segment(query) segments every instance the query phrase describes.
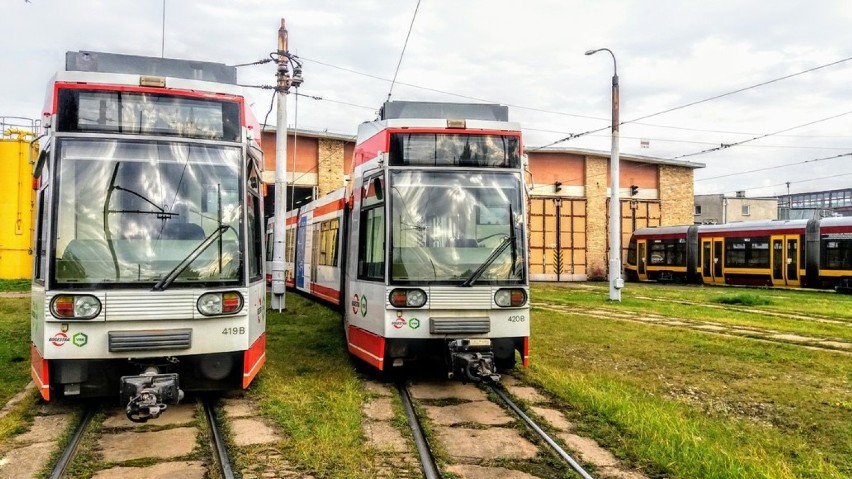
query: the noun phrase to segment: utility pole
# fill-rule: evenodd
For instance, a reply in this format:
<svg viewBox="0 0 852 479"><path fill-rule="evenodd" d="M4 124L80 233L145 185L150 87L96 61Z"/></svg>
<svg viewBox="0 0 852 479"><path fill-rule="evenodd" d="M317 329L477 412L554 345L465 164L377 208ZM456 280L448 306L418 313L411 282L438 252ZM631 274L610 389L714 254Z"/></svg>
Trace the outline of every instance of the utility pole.
<svg viewBox="0 0 852 479"><path fill-rule="evenodd" d="M285 240L285 217L287 196L286 192L287 180L287 130L286 97L291 86L297 87L302 83L301 68L299 62L294 62L294 69L292 78L287 65L293 60L288 50L288 33L285 26L285 21L282 17L280 27L278 31L277 70L277 84L276 88L277 102L275 190L273 238L272 285L271 307L281 312L285 307L285 295L286 291L285 278L285 266L284 257L286 249Z"/></svg>

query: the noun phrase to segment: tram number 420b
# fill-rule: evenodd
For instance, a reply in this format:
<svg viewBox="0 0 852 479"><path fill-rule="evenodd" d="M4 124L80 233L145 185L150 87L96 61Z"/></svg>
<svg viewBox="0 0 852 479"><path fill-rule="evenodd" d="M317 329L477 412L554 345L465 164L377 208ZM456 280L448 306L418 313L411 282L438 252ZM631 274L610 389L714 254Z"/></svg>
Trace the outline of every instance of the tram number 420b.
<svg viewBox="0 0 852 479"><path fill-rule="evenodd" d="M518 323L525 322L525 318L526 319L524 315L511 315L513 316L509 316L508 321L511 322Z"/></svg>
<svg viewBox="0 0 852 479"><path fill-rule="evenodd" d="M246 331L245 327L227 327L222 330L222 334L225 335L242 335L246 333Z"/></svg>

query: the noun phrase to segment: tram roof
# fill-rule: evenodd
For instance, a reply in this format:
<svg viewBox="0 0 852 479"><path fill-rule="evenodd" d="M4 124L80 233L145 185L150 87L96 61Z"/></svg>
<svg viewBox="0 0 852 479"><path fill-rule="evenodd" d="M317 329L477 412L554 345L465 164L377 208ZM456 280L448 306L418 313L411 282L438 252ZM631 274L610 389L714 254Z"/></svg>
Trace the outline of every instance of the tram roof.
<svg viewBox="0 0 852 479"><path fill-rule="evenodd" d="M66 71L128 74L157 76L231 84L236 86L237 82L236 67L220 63L120 54L88 51L79 51L75 52L66 52Z"/></svg>

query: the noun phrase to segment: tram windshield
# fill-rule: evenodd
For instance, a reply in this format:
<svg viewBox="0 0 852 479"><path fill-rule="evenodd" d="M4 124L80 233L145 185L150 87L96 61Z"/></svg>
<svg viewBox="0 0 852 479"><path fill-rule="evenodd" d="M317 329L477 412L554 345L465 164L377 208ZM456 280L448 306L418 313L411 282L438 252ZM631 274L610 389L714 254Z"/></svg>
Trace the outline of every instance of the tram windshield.
<svg viewBox="0 0 852 479"><path fill-rule="evenodd" d="M395 284L455 284L467 286L474 284L517 284L525 282L524 254L525 250L522 207L521 203L522 187L519 175L512 173L472 172L392 171L390 175L392 192L391 197L392 232L391 245L391 281Z"/></svg>
<svg viewBox="0 0 852 479"><path fill-rule="evenodd" d="M54 277L57 283L69 286L76 284L133 283L153 285L170 273L199 246L207 244L174 281L175 285L190 283L233 283L241 279L240 230L241 205L240 178L240 148L229 146L156 141L133 141L90 139L62 139L57 152L59 169L55 227L56 240Z"/></svg>

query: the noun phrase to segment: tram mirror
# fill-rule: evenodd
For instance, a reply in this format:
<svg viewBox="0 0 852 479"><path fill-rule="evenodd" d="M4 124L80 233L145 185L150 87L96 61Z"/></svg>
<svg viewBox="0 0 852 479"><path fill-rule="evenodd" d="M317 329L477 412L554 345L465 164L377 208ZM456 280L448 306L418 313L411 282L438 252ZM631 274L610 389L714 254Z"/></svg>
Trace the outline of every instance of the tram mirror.
<svg viewBox="0 0 852 479"><path fill-rule="evenodd" d="M372 181L373 185L373 189L375 193L376 198L379 202L383 200L383 186L380 177L375 177Z"/></svg>

